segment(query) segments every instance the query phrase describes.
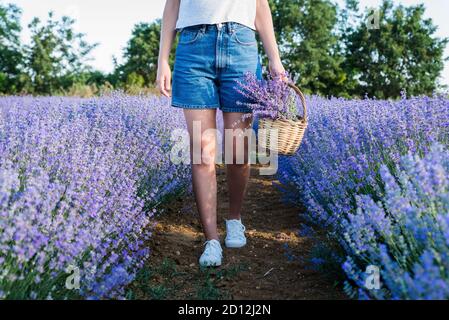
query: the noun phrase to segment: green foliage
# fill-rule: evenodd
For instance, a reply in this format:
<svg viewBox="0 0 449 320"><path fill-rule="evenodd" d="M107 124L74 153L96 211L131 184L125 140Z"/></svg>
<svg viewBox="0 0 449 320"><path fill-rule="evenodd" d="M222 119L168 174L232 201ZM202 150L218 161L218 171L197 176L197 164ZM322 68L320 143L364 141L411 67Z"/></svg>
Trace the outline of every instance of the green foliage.
<svg viewBox="0 0 449 320"><path fill-rule="evenodd" d="M328 0L271 0L270 4L272 9L275 28L283 62L288 70L293 76L298 78L298 83L306 92L325 95L334 94L340 94L342 83L346 80L346 75L341 66L343 57L337 49L339 39L335 31L337 24L337 6Z"/></svg>
<svg viewBox="0 0 449 320"><path fill-rule="evenodd" d="M273 15L274 24L283 62L285 66L305 92L327 96L362 97L366 95L381 98L397 98L403 89L410 95L431 94L440 87L438 80L444 67L444 50L448 40L435 37L436 28L430 19L424 19L424 5L406 7L399 5L395 6L391 0L384 0L380 8L380 28L376 30L367 28L366 23L372 11L359 12L358 0L345 0L345 6L340 7L332 0L269 0ZM137 24L124 51L122 64L115 63L115 71L107 75L88 67L89 54L95 46L87 43L84 34L76 33L73 28L74 20L66 17L56 21L51 12L45 24L36 18L30 23L31 43L26 46L20 43L20 9L13 5L0 5L0 94L72 94L82 96L94 95L120 88L131 94L153 93L157 70L161 21ZM176 39L170 59L173 67Z"/></svg>
<svg viewBox="0 0 449 320"><path fill-rule="evenodd" d="M361 96L366 95L379 98L392 98L399 97L403 89L410 95L431 94L437 89L438 79L444 67L444 49L449 39L439 39L434 36L436 29L431 20L424 18L425 9L423 5L405 7L400 5L395 7L391 0L385 0L380 8L380 29L368 29L365 24L371 13L366 11L355 30L349 30L344 39L347 47L344 68L349 75L348 87L350 95Z"/></svg>
<svg viewBox="0 0 449 320"><path fill-rule="evenodd" d="M135 26L130 39L124 52L124 64L118 66L116 71L118 80L125 89L130 89L147 86L153 86L156 80L159 46L159 42L161 30L161 20L157 20L151 23L140 23ZM171 65L173 65L174 59L174 48L171 57Z"/></svg>
<svg viewBox="0 0 449 320"><path fill-rule="evenodd" d="M31 80L31 86L32 92L42 94L51 94L58 90L68 88L74 84L82 81L84 73L90 69L86 64L89 54L96 46L87 43L84 39L85 35L80 33L76 33L73 29L74 20L68 17L64 17L60 20L55 20L52 12L50 12L46 24L42 23L38 18L34 18L29 26L31 34L31 45L26 47L27 57L27 65Z"/></svg>
<svg viewBox="0 0 449 320"><path fill-rule="evenodd" d="M385 0L379 9L380 15L380 29L369 29L366 23L372 14L372 9L360 15L357 0L346 0L346 6L342 8L327 0L270 0L274 21L283 61L290 72L298 78L298 83L306 92L324 95L345 96L375 96L379 98L398 98L404 89L409 95L432 94L438 87L438 79L444 67L444 49L448 40L435 38L436 29L431 20L423 18L425 10L423 5L408 7L393 5L392 1Z"/></svg>
<svg viewBox="0 0 449 320"><path fill-rule="evenodd" d="M20 43L20 36L21 28L20 21L21 11L16 5L4 5L0 3L0 93L17 93L21 91L23 82L25 78L21 68L21 64L23 56L22 49Z"/></svg>

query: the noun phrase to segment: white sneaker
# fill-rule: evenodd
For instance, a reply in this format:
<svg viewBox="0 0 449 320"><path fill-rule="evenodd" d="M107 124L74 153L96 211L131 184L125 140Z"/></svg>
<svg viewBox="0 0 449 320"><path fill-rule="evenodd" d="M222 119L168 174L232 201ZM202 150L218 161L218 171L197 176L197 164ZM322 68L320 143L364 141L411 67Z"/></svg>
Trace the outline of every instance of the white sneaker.
<svg viewBox="0 0 449 320"><path fill-rule="evenodd" d="M199 260L199 263L201 267L209 267L220 266L222 262L222 249L219 241L218 241L214 239L205 242L205 247L204 251Z"/></svg>
<svg viewBox="0 0 449 320"><path fill-rule="evenodd" d="M231 248L240 248L246 245L247 241L244 233L245 233L246 228L245 227L241 222L241 220L227 220L226 223L227 235L225 241L225 243L226 247Z"/></svg>

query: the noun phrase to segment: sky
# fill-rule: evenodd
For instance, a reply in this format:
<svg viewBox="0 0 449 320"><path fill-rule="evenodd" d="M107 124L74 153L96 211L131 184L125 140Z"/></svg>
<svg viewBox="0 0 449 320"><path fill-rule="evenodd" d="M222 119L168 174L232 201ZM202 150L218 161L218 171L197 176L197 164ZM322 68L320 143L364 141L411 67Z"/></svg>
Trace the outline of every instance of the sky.
<svg viewBox="0 0 449 320"><path fill-rule="evenodd" d="M110 72L113 68L113 56L121 62L122 51L130 37L134 24L141 22L149 22L162 16L165 0L34 0L0 0L0 3L14 3L23 10L22 25L26 26L34 16L45 19L49 11L53 11L57 17L67 15L76 19L76 31L86 33L86 39L92 43L99 43L98 47L92 53L93 60L91 64L96 68L104 72ZM447 16L449 9L449 2L445 0L398 0L394 3L401 3L405 5L414 5L420 3L425 3L426 9L426 16L431 18L438 27L437 36L442 37L449 37L449 20ZM377 6L382 0L360 0L360 8ZM449 85L449 62L448 60L443 75L442 83ZM22 36L24 42L28 41L29 35L25 27ZM449 56L449 45L446 49L446 56ZM334 0L342 4L344 0Z"/></svg>

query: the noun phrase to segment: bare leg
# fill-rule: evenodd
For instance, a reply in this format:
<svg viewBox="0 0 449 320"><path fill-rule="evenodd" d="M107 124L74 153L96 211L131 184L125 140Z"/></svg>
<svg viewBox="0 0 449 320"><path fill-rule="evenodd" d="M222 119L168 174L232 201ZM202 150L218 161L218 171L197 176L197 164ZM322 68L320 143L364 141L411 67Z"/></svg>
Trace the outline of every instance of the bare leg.
<svg viewBox="0 0 449 320"><path fill-rule="evenodd" d="M236 159L242 151L238 146L238 131L243 132L244 135L247 129L251 129L252 118L249 118L243 121L242 119L243 113L224 113L223 116L225 129L232 129L237 131L234 131L232 146L233 158L232 164L227 164L227 180L230 202L229 215L229 219L241 219L241 211L245 193L250 174L250 165L248 161L249 158L248 153L248 145L249 141L246 137L240 143L244 142L244 164L237 164ZM225 146L230 143L225 141Z"/></svg>
<svg viewBox="0 0 449 320"><path fill-rule="evenodd" d="M195 164L192 160L192 171L193 189L203 229L207 240L218 239L217 224L217 187L215 163L216 145L216 133L204 132L209 129L216 129L216 110L189 110L185 109L184 113L190 135L191 157L194 161L193 152L193 142L197 143L202 156L200 163ZM193 132L193 126L194 122L201 125L201 141L193 141L194 137Z"/></svg>

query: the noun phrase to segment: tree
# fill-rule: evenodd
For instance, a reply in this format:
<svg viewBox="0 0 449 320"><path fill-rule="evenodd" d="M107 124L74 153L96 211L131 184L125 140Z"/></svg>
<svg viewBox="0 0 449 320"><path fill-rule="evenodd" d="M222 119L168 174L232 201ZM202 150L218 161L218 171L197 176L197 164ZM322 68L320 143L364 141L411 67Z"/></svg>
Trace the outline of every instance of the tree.
<svg viewBox="0 0 449 320"><path fill-rule="evenodd" d="M14 5L4 5L0 4L0 93L18 93L22 88L24 76L21 68L23 56L22 47L20 41L20 35L21 29L20 20L21 12L19 8Z"/></svg>
<svg viewBox="0 0 449 320"><path fill-rule="evenodd" d="M130 39L124 51L124 64L117 67L117 77L124 86L130 85L147 86L152 86L154 83L156 78L159 47L159 42L161 30L161 20L157 20L151 23L140 23L135 26ZM171 61L171 65L173 65L174 59L174 49L170 57Z"/></svg>
<svg viewBox="0 0 449 320"><path fill-rule="evenodd" d="M31 33L31 44L27 49L27 65L31 78L33 92L41 94L52 94L58 90L65 89L82 80L79 76L90 69L86 64L89 59L89 54L96 46L96 44L91 45L84 40L85 35L81 33L76 33L73 29L74 20L68 17L62 17L61 20L55 20L51 11L45 24L44 24L37 18L33 19L29 26Z"/></svg>
<svg viewBox="0 0 449 320"><path fill-rule="evenodd" d="M328 0L270 0L274 24L281 52L281 57L287 69L293 76L298 78L299 85L307 92L326 95L336 95L340 93L342 84L346 80L346 75L341 66L343 58L339 51L338 43L339 39L336 33L337 23L337 6Z"/></svg>
<svg viewBox="0 0 449 320"><path fill-rule="evenodd" d="M345 37L346 47L346 59L344 67L349 76L349 82L355 83L350 91L352 95L362 96L366 95L379 98L394 98L400 96L402 89L411 95L432 94L438 86L438 79L444 67L444 49L449 39L439 39L434 36L436 29L431 20L424 18L425 9L423 4L411 7L405 7L401 5L394 7L392 1L384 0L379 10L380 25L378 29L368 29L365 23L373 12L366 12L356 28L348 32Z"/></svg>

